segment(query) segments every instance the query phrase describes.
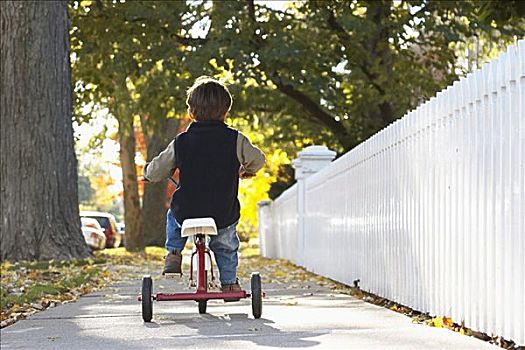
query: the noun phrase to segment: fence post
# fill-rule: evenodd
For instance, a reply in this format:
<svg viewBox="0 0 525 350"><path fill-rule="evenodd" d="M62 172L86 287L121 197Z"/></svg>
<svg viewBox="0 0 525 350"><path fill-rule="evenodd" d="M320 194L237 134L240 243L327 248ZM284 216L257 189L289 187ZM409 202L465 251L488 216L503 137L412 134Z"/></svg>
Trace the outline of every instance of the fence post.
<svg viewBox="0 0 525 350"><path fill-rule="evenodd" d="M305 230L306 208L306 189L305 182L306 178L330 164L336 155L335 151L329 150L326 146L313 145L305 148L297 154L297 158L293 160L292 165L295 170L295 178L297 181L297 241L296 263L305 266L304 256L305 246Z"/></svg>
<svg viewBox="0 0 525 350"><path fill-rule="evenodd" d="M272 239L268 236L272 234L272 223L271 208L272 200L262 200L257 203L258 207L259 236L260 254L265 257L270 257L275 258L275 249L271 249L270 244L271 241L275 241L275 237Z"/></svg>

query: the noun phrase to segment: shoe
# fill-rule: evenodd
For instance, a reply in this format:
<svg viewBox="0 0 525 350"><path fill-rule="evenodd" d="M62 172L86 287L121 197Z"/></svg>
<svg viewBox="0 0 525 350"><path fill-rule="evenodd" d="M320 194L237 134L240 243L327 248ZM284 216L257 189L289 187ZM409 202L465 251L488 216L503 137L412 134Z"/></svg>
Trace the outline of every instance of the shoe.
<svg viewBox="0 0 525 350"><path fill-rule="evenodd" d="M182 274L181 266L182 264L182 256L180 252L176 251L174 252L170 252L165 258L165 264L164 269L162 275L168 274Z"/></svg>
<svg viewBox="0 0 525 350"><path fill-rule="evenodd" d="M238 279L236 279L235 283L231 284L222 284L221 287L222 292L238 292L242 290L242 289L239 283ZM239 298L224 298L224 301L227 302L233 302L238 301L241 299Z"/></svg>

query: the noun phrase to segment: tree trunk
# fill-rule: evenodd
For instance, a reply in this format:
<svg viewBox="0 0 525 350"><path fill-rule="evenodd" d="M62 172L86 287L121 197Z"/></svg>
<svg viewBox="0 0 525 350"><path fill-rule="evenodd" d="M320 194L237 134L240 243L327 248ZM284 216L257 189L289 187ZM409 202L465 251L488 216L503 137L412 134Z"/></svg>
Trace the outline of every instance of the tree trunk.
<svg viewBox="0 0 525 350"><path fill-rule="evenodd" d="M1 199L0 260L65 259L88 257L89 252L81 232L78 207L77 170L72 127L71 78L69 55L69 20L66 1L44 2L2 1L0 5L1 13L0 45L1 49L1 82L0 193Z"/></svg>
<svg viewBox="0 0 525 350"><path fill-rule="evenodd" d="M382 1L371 1L367 2L367 9L366 18L372 23L374 23L374 29L362 44L367 51L370 58L364 65L365 71L371 72L376 71L382 71L382 76L384 81L377 81L379 77L375 74L369 73L368 77L372 80L371 83L375 86L382 86L378 91L382 96L393 89L389 85L393 84L392 79L392 54L389 43L390 33L390 27L389 18L391 14L393 4L391 0L384 0ZM394 114L392 102L383 98L375 108L375 112L368 116L369 132L365 137L371 136L382 128L394 121Z"/></svg>
<svg viewBox="0 0 525 350"><path fill-rule="evenodd" d="M165 232L166 218L166 212L169 203L167 193L168 189L167 182L163 181L164 182L145 184L142 205L142 231L144 235L146 245L164 246L166 238ZM179 124L177 119L172 118L163 120L158 123L157 131L152 132L148 132L147 122L143 117L142 122L142 128L146 142L147 161L149 162L164 149L176 135L177 128Z"/></svg>
<svg viewBox="0 0 525 350"><path fill-rule="evenodd" d="M118 119L119 125L118 132L120 148L119 152L123 178L124 200L124 212L126 240L125 244L127 251L140 251L144 249L144 236L141 230L140 224L141 220L141 214L138 187L136 170L135 165L135 144L136 144L133 125L133 119L131 113L124 108L120 108L120 114Z"/></svg>

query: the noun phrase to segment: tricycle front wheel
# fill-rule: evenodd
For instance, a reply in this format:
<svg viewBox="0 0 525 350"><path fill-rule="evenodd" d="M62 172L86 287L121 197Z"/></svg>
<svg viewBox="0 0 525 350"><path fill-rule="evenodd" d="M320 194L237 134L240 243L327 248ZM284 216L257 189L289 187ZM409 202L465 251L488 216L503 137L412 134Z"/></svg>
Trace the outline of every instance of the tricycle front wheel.
<svg viewBox="0 0 525 350"><path fill-rule="evenodd" d="M207 300L199 300L198 303L198 309L200 314L204 314L206 313L207 305Z"/></svg>
<svg viewBox="0 0 525 350"><path fill-rule="evenodd" d="M199 300L198 302L198 306L199 314L204 314L206 313L207 305L207 300ZM207 270L205 270L204 273L204 285L206 286L206 290L208 289L207 272Z"/></svg>

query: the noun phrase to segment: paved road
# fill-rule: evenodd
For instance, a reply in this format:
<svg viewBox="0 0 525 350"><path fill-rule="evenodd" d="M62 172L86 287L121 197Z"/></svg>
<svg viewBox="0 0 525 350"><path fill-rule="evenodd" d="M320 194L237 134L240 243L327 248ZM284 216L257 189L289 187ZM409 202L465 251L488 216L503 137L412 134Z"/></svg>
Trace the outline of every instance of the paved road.
<svg viewBox="0 0 525 350"><path fill-rule="evenodd" d="M79 301L49 309L1 330L1 349L217 349L280 348L407 349L499 349L488 343L447 330L412 323L411 319L387 309L372 305L347 295L333 293L328 289L310 282L291 286L270 284L263 287L268 297L264 300L263 315L259 320L252 319L250 300L233 303L214 301L208 302L208 315L199 315L195 301L154 303L154 318L152 323L146 324L142 322L139 303L136 298L140 289L140 280L134 279L114 285L111 289L84 296ZM153 286L157 290L184 289L183 281L156 279Z"/></svg>

